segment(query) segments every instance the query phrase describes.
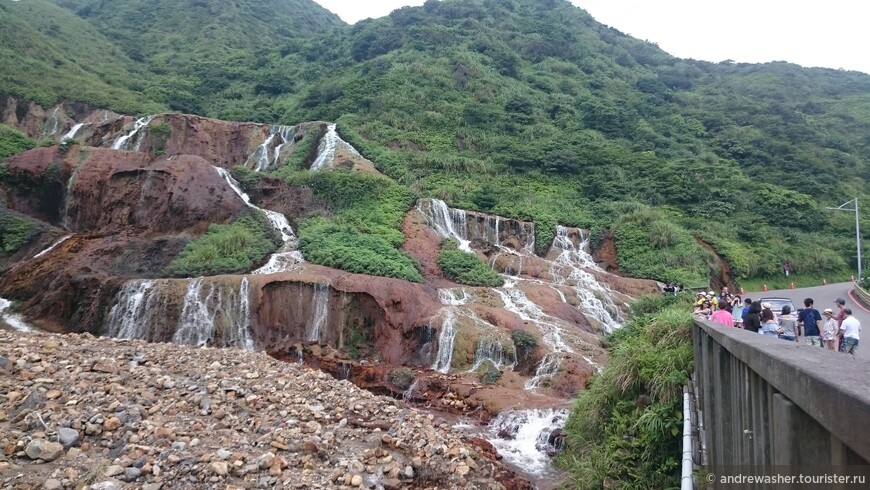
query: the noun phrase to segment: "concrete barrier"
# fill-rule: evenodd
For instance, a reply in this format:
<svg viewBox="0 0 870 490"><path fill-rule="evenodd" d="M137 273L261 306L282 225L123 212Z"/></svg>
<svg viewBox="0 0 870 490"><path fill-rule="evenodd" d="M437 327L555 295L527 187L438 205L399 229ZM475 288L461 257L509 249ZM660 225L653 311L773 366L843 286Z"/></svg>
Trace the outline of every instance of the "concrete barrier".
<svg viewBox="0 0 870 490"><path fill-rule="evenodd" d="M697 320L694 330L694 354L699 403L703 414L704 434L709 460L709 472L716 474L730 474L737 468L750 468L767 474L787 468L816 468L867 465L870 461L870 362L844 354Z"/></svg>

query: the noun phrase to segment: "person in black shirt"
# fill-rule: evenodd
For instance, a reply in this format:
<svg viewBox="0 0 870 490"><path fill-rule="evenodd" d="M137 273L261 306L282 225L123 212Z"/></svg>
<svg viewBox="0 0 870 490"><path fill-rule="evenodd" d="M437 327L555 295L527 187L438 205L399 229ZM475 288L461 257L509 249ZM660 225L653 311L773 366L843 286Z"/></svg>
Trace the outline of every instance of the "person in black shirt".
<svg viewBox="0 0 870 490"><path fill-rule="evenodd" d="M750 331L757 333L761 327L760 315L762 311L762 307L760 301L753 301L748 308L743 320L743 328Z"/></svg>
<svg viewBox="0 0 870 490"><path fill-rule="evenodd" d="M813 298L806 298L804 301L805 309L800 312L798 316L798 322L803 325L803 333L807 345L812 345L820 347L824 347L818 324L822 319L820 313L813 307L814 303Z"/></svg>

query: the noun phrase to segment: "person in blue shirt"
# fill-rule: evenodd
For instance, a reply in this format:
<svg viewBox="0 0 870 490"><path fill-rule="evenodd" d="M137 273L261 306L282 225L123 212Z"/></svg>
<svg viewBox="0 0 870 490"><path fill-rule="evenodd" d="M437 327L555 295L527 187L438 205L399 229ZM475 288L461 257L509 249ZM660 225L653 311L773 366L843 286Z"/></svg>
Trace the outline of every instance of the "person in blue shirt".
<svg viewBox="0 0 870 490"><path fill-rule="evenodd" d="M818 324L822 319L820 313L813 307L814 303L813 298L806 298L804 301L805 309L800 312L798 316L798 322L803 325L803 333L807 345L817 346L821 348L824 346Z"/></svg>

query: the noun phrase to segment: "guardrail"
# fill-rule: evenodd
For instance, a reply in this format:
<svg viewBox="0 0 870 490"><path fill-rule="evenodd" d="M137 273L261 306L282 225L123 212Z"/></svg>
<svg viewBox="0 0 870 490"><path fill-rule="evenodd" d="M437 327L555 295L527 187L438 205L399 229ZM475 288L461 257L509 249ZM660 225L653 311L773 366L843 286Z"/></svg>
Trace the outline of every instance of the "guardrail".
<svg viewBox="0 0 870 490"><path fill-rule="evenodd" d="M715 475L733 473L736 468L751 468L760 473L789 468L820 468L870 464L870 364L866 360L819 348L759 335L738 329L696 320L694 331L695 372L702 418L710 472Z"/></svg>
<svg viewBox="0 0 870 490"><path fill-rule="evenodd" d="M870 292L869 292L857 284L854 285L854 291L855 299L863 304L864 307L870 309Z"/></svg>

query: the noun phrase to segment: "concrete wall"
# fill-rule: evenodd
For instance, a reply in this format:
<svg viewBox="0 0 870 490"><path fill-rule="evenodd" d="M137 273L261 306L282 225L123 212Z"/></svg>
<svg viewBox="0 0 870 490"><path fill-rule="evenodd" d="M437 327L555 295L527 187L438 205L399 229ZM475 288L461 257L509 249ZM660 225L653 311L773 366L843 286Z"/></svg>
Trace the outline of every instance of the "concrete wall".
<svg viewBox="0 0 870 490"><path fill-rule="evenodd" d="M695 370L709 461L709 472L719 475L733 474L736 469L754 469L768 473L780 471L785 467L817 469L848 465L867 465L870 461L870 362L839 353L764 336L739 329L697 321L694 332Z"/></svg>

